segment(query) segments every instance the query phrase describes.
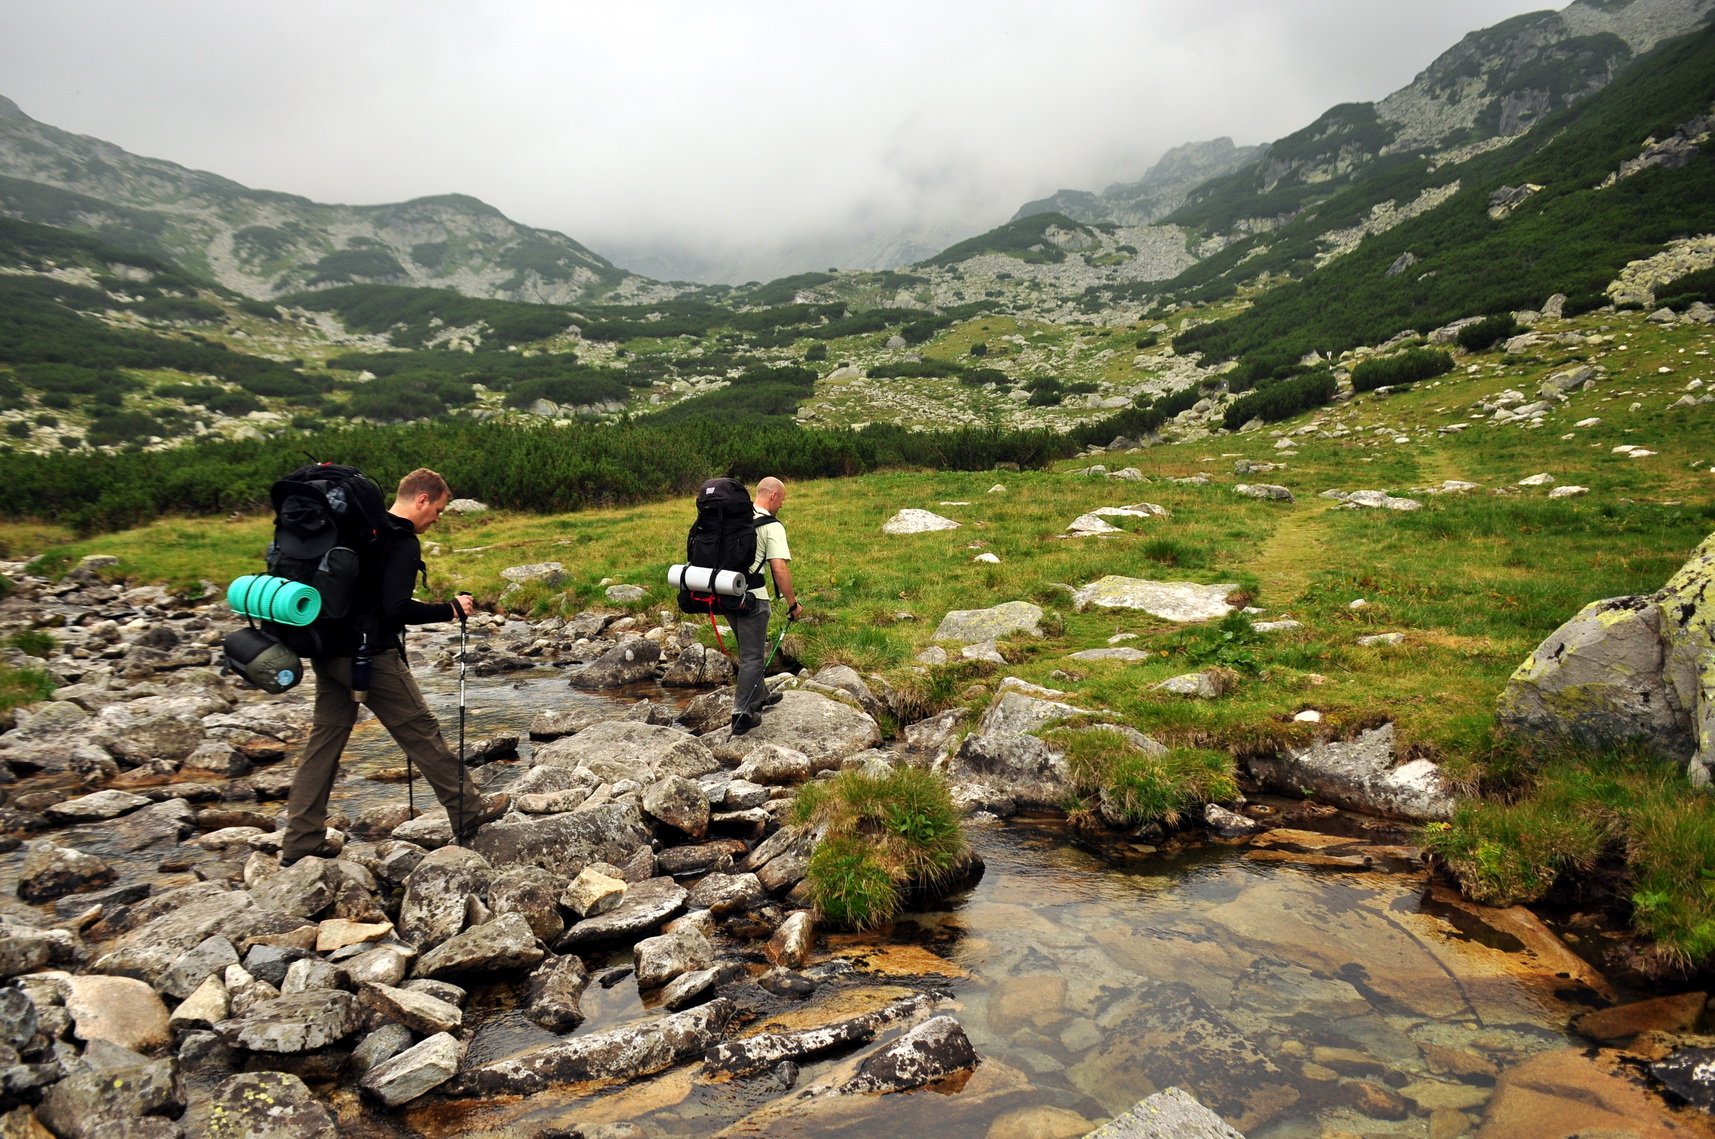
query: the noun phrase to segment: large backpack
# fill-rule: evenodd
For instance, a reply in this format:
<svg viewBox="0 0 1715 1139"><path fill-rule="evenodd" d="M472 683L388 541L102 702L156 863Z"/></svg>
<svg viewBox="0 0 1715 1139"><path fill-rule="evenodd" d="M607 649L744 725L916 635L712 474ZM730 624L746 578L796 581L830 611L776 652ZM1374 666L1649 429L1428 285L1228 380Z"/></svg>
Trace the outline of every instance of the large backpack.
<svg viewBox="0 0 1715 1139"><path fill-rule="evenodd" d="M761 526L776 523L772 517L756 517L751 497L742 482L732 477L719 477L704 482L696 495L697 516L687 532L686 567L745 575L746 590L739 596L724 595L712 589L681 588L678 601L682 613L742 612L751 608L754 598L749 591L765 584L765 578L758 563L756 530Z"/></svg>
<svg viewBox="0 0 1715 1139"><path fill-rule="evenodd" d="M319 462L296 469L274 483L268 492L275 509L275 534L266 554L267 573L314 587L321 596L321 614L308 626L287 626L264 621L263 628L294 650L309 656L348 654L356 648L362 607L359 595L364 568L378 565L390 528L384 497L378 485L354 466Z"/></svg>

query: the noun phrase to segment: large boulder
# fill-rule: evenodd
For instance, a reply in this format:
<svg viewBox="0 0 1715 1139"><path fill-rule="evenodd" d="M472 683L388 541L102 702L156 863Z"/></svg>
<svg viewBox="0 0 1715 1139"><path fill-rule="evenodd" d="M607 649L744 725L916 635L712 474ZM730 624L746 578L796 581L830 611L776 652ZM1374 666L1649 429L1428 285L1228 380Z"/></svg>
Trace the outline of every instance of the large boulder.
<svg viewBox="0 0 1715 1139"><path fill-rule="evenodd" d="M677 728L632 721L607 721L585 728L573 736L561 738L535 750L532 762L539 766L584 767L607 783L630 778L644 783L671 775L693 778L717 770L720 766L706 745L690 733Z"/></svg>
<svg viewBox="0 0 1715 1139"><path fill-rule="evenodd" d="M731 1000L720 998L698 1008L594 1034L565 1038L510 1058L493 1061L460 1073L452 1089L458 1094L530 1094L558 1084L594 1080L631 1080L658 1072L674 1064L703 1055L719 1039L735 1009Z"/></svg>
<svg viewBox="0 0 1715 1139"><path fill-rule="evenodd" d="M742 736L733 736L729 728L717 730L704 738L711 743L714 756L727 764L737 764L759 745L776 744L805 754L817 770L836 769L845 758L878 745L881 738L879 725L872 717L849 705L815 692L784 690L780 704L765 710L761 724Z"/></svg>
<svg viewBox="0 0 1715 1139"><path fill-rule="evenodd" d="M650 834L635 800L625 799L573 812L535 817L513 814L480 829L470 848L498 867L534 865L571 880L591 861L623 865L636 851L649 845Z"/></svg>
<svg viewBox="0 0 1715 1139"><path fill-rule="evenodd" d="M1715 579L1715 538L1712 534L1661 589L1652 595L1610 598L1590 603L1541 643L1511 677L1498 703L1497 722L1516 733L1597 748L1636 743L1666 757L1689 760L1688 774L1698 786L1708 786L1715 766L1715 665L1715 654L1708 650L1715 610L1703 603Z"/></svg>
<svg viewBox="0 0 1715 1139"><path fill-rule="evenodd" d="M659 644L640 638L634 638L622 642L574 674L570 682L575 687L591 689L609 689L654 679L656 667L661 655Z"/></svg>

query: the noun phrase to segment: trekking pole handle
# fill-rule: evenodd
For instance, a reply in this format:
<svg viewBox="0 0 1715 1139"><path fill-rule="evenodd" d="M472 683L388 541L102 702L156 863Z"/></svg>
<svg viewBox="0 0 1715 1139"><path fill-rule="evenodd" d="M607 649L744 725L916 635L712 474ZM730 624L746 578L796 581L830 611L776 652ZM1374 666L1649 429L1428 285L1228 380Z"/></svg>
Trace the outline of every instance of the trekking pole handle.
<svg viewBox="0 0 1715 1139"><path fill-rule="evenodd" d="M474 599L472 594L467 591L461 591L456 595L452 604L461 625L467 624L468 613L465 605L461 603L459 599L470 598Z"/></svg>

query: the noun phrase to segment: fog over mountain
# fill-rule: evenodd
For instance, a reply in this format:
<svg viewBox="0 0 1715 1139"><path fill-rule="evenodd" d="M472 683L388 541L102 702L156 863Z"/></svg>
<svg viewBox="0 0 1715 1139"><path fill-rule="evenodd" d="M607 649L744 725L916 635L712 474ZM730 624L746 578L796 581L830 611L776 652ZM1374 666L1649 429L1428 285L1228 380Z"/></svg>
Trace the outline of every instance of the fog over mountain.
<svg viewBox="0 0 1715 1139"><path fill-rule="evenodd" d="M449 0L239 5L197 0L119 6L88 0L0 7L0 67L5 93L36 119L251 185L336 203L375 204L451 192L474 195L528 225L561 231L623 267L664 278L737 281L805 270L902 264L1009 219L1022 203L1066 189L1136 181L1173 146L1225 135L1245 146L1284 136L1340 101L1378 100L1401 87L1467 32L1543 6L1528 0L1448 0L1429 6L1342 0L1239 0L1216 9L1160 0L906 4L888 0L848 10L777 2L714 6L658 0L622 5L522 2L483 12Z"/></svg>

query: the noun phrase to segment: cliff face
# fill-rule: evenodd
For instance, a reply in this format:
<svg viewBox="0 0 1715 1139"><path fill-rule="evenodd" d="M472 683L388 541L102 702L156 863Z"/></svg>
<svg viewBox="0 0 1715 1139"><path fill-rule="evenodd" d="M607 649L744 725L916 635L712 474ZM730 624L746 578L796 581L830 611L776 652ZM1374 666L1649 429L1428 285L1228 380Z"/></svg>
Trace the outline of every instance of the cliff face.
<svg viewBox="0 0 1715 1139"><path fill-rule="evenodd" d="M293 195L254 190L216 175L133 154L104 141L63 131L32 119L9 100L0 100L0 213L30 221L98 234L111 243L157 253L236 291L264 298L309 287L355 283L378 283L447 288L469 295L524 301L562 303L598 297L645 297L663 291L655 283L625 272L563 234L520 225L478 199L451 194L380 206L333 206Z"/></svg>

